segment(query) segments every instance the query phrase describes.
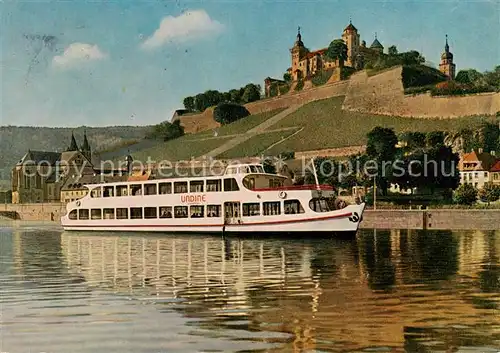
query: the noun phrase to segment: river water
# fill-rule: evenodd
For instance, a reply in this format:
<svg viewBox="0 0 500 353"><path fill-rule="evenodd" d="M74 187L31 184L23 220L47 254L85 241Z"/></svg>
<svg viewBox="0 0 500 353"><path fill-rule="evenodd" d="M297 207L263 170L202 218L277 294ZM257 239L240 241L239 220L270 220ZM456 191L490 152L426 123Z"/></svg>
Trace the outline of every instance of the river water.
<svg viewBox="0 0 500 353"><path fill-rule="evenodd" d="M1 333L0 351L11 353L45 352L49 353L108 352L309 352L500 352L500 232L453 231L361 230L355 239L226 238L190 235L164 235L101 233L66 233L55 227L20 224L3 224L0 228Z"/></svg>

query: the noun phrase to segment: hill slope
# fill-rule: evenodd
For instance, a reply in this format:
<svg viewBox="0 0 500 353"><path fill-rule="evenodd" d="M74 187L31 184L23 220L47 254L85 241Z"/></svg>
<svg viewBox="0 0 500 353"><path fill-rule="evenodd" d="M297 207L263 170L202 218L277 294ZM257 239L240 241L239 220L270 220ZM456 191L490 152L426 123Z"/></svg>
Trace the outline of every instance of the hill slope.
<svg viewBox="0 0 500 353"><path fill-rule="evenodd" d="M99 127L57 128L35 127L0 126L0 180L6 180L10 179L10 169L21 159L28 149L47 151L64 151L70 144L71 133L74 132L76 140L79 145L83 142L84 129L86 131L92 150L96 152L127 144L134 143L144 138L149 126L121 126Z"/></svg>

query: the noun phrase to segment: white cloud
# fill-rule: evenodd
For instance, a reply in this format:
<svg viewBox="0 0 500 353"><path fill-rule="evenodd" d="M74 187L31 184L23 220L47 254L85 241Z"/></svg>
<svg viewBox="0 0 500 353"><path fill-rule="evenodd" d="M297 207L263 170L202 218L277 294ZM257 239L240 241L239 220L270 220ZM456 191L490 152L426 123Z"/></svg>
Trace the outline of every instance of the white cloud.
<svg viewBox="0 0 500 353"><path fill-rule="evenodd" d="M103 53L97 45L94 45L83 43L76 42L71 44L65 49L63 54L59 56L55 56L53 59L53 65L60 67L67 67L76 64L88 61L96 60L100 60L106 58L107 54Z"/></svg>
<svg viewBox="0 0 500 353"><path fill-rule="evenodd" d="M142 48L147 49L152 49L163 45L168 42L179 41L177 42L200 38L206 36L219 33L224 29L224 25L210 18L210 16L203 10L191 10L182 14L177 17L169 16L163 18L158 29L148 38L142 43Z"/></svg>

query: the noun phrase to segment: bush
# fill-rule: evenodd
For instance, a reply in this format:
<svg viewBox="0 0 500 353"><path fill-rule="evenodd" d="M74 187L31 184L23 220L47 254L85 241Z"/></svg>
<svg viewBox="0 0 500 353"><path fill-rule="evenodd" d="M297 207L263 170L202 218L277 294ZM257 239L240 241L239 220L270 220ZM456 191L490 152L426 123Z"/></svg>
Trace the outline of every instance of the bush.
<svg viewBox="0 0 500 353"><path fill-rule="evenodd" d="M475 188L470 184L461 184L455 191L453 196L455 204L456 203L462 205L472 205L476 202L478 194L478 190Z"/></svg>
<svg viewBox="0 0 500 353"><path fill-rule="evenodd" d="M486 86L475 86L471 85L463 84L453 81L446 81L437 84L431 91L431 96L456 95L460 95L473 94L493 91L492 87Z"/></svg>
<svg viewBox="0 0 500 353"><path fill-rule="evenodd" d="M351 67L342 67L341 69L340 78L341 80L345 80L349 78L352 74L356 72L357 71L353 68Z"/></svg>
<svg viewBox="0 0 500 353"><path fill-rule="evenodd" d="M320 86L326 84L331 77L333 73L333 70L322 70L312 77L311 81L314 86Z"/></svg>
<svg viewBox="0 0 500 353"><path fill-rule="evenodd" d="M402 80L404 88L415 87L419 87L431 85L441 82L446 80L446 76L438 70L424 65L405 65L402 69Z"/></svg>
<svg viewBox="0 0 500 353"><path fill-rule="evenodd" d="M479 191L478 195L480 200L483 202L489 203L491 202L495 202L500 199L500 186L492 184L493 183L486 183L483 188Z"/></svg>
<svg viewBox="0 0 500 353"><path fill-rule="evenodd" d="M232 103L219 103L214 110L214 120L221 124L221 125L225 125L250 115L249 111L243 106L238 104Z"/></svg>
<svg viewBox="0 0 500 353"><path fill-rule="evenodd" d="M160 139L166 141L174 139L180 137L184 135L184 127L180 125L180 120L177 120L172 123L166 121L161 123L154 126L149 134L147 134L146 138L151 139Z"/></svg>
<svg viewBox="0 0 500 353"><path fill-rule="evenodd" d="M423 86L417 87L409 87L404 89L404 93L410 95L415 95L427 93L427 92L432 90L434 87L434 85L432 84L430 85Z"/></svg>
<svg viewBox="0 0 500 353"><path fill-rule="evenodd" d="M304 82L303 79L299 79L295 87L295 91L300 91L302 90L304 86Z"/></svg>
<svg viewBox="0 0 500 353"><path fill-rule="evenodd" d="M295 158L295 152L293 151L285 151L280 154L280 157L284 160L291 160Z"/></svg>

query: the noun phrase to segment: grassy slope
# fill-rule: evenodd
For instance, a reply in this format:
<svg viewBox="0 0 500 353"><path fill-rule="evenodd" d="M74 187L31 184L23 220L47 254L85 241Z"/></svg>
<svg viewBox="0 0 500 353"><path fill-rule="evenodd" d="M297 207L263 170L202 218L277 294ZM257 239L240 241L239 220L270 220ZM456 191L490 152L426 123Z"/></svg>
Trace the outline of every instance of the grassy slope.
<svg viewBox="0 0 500 353"><path fill-rule="evenodd" d="M468 117L452 119L421 119L376 115L343 111L341 108L344 97L337 97L308 103L282 121L270 128L275 129L294 126L305 127L301 132L271 149L268 153L275 154L286 151L301 151L361 145L366 144L366 135L373 127L380 126L394 128L397 133L404 131L420 131L425 132L439 130L447 131L456 130L465 127L474 127L487 118L473 117Z"/></svg>

